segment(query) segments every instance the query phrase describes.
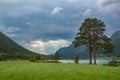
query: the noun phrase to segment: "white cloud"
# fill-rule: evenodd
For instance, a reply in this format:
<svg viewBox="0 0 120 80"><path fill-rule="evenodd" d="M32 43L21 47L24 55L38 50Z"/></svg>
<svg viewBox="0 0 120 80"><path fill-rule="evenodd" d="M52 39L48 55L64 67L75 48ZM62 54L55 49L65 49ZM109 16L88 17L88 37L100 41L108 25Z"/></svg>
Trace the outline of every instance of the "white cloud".
<svg viewBox="0 0 120 80"><path fill-rule="evenodd" d="M83 16L87 16L91 15L92 12L91 9L86 9L84 13L83 12Z"/></svg>
<svg viewBox="0 0 120 80"><path fill-rule="evenodd" d="M51 12L52 15L54 15L58 13L62 10L64 9L60 7L55 7Z"/></svg>
<svg viewBox="0 0 120 80"><path fill-rule="evenodd" d="M44 42L46 41L38 40L32 41L29 43L24 44L26 48L30 49L30 50L39 52L43 54L49 54L53 53L57 50L62 47L65 47L69 45L70 43L70 41L62 39L57 39L59 40L51 40Z"/></svg>

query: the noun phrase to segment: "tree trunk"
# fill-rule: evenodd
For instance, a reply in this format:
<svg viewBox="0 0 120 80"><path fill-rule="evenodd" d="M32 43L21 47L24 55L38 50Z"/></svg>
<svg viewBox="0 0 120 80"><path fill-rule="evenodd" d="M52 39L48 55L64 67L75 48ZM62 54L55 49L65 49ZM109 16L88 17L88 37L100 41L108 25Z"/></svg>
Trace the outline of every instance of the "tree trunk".
<svg viewBox="0 0 120 80"><path fill-rule="evenodd" d="M94 64L96 64L96 45L94 43Z"/></svg>
<svg viewBox="0 0 120 80"><path fill-rule="evenodd" d="M92 64L92 54L91 45L89 43L89 64Z"/></svg>

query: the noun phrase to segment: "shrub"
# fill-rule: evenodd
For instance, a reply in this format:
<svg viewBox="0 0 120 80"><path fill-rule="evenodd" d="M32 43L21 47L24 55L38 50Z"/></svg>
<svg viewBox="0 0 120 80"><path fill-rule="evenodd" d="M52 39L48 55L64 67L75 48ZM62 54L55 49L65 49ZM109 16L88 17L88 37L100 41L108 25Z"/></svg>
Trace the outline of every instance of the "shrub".
<svg viewBox="0 0 120 80"><path fill-rule="evenodd" d="M74 61L77 65L79 61L79 55L77 53L74 59Z"/></svg>
<svg viewBox="0 0 120 80"><path fill-rule="evenodd" d="M0 56L0 61L6 61L6 55L3 53L1 53Z"/></svg>
<svg viewBox="0 0 120 80"><path fill-rule="evenodd" d="M118 62L119 66L120 64L120 59Z"/></svg>
<svg viewBox="0 0 120 80"><path fill-rule="evenodd" d="M29 59L30 60L28 61L35 62L41 59L41 54L37 53L35 55Z"/></svg>
<svg viewBox="0 0 120 80"><path fill-rule="evenodd" d="M36 53L34 57L35 60L40 60L41 58L41 54L37 53Z"/></svg>
<svg viewBox="0 0 120 80"><path fill-rule="evenodd" d="M33 58L30 58L29 60L30 62L34 62L37 61Z"/></svg>
<svg viewBox="0 0 120 80"><path fill-rule="evenodd" d="M114 58L113 60L108 62L108 66L115 66L115 67L120 65L120 64L119 60L118 62L117 59Z"/></svg>

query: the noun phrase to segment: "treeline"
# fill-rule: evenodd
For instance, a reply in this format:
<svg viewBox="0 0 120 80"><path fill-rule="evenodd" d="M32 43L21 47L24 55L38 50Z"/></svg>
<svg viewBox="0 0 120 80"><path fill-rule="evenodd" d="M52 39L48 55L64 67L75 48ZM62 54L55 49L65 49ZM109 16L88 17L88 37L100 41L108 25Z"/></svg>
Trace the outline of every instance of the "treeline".
<svg viewBox="0 0 120 80"><path fill-rule="evenodd" d="M56 61L60 59L59 54L59 52L58 51L54 53L56 54L48 55L44 55L39 53L35 53L31 55L27 55L22 53L23 54L11 53L6 53L2 51L0 53L0 61L14 60L20 59L21 60L28 60L32 61L45 60L56 60L54 61L58 62Z"/></svg>
<svg viewBox="0 0 120 80"><path fill-rule="evenodd" d="M54 54L48 55L43 55L39 53L35 53L34 56L32 56L29 60L32 62L40 62L53 63L58 63L58 60L60 60L59 53L57 50Z"/></svg>
<svg viewBox="0 0 120 80"><path fill-rule="evenodd" d="M13 60L21 59L26 60L30 58L31 57L33 56L24 55L16 54L1 53L0 56L0 61Z"/></svg>

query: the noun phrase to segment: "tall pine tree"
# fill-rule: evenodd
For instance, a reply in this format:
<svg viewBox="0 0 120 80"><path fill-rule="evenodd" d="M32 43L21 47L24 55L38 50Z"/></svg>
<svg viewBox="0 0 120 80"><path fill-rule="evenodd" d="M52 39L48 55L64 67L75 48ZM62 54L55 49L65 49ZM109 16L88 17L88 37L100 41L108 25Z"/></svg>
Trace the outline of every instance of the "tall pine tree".
<svg viewBox="0 0 120 80"><path fill-rule="evenodd" d="M89 50L89 60L90 62L88 63L92 64L92 52L94 56L94 64L96 64L96 53L100 50L102 49L103 50L107 52L111 49L112 51L113 47L109 47L108 44L112 46L112 44L110 44L110 38L108 38L108 37L104 35L105 29L106 31L105 27L105 23L100 20L101 19L93 18L86 18L88 19L84 19L86 20L84 21L79 29L79 33L78 31L76 38L75 36L75 41L73 42L75 47L78 47L82 45L82 44L87 46Z"/></svg>

